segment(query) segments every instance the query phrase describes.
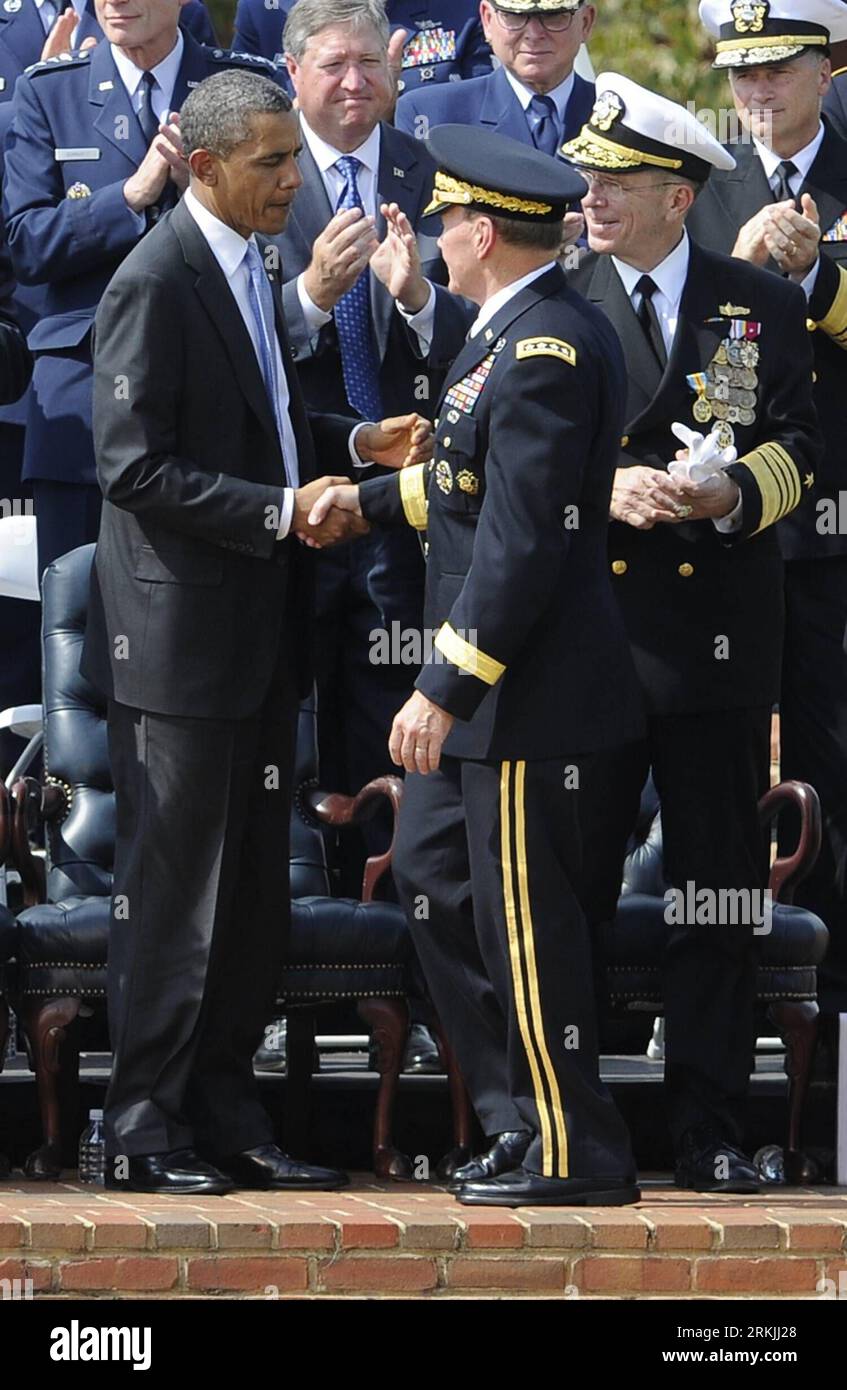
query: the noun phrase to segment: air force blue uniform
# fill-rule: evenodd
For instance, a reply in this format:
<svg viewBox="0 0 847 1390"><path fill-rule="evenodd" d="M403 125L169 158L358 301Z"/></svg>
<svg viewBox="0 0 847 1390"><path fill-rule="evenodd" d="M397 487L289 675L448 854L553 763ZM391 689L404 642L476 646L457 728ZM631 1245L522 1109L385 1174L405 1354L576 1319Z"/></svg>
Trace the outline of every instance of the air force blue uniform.
<svg viewBox="0 0 847 1390"><path fill-rule="evenodd" d="M38 62L46 39L46 35L35 0L3 0L0 4L0 103L11 101L17 79L26 68ZM199 42L215 47L217 41L210 16L202 0L189 0L180 13L180 25ZM104 36L94 11L94 0L87 0L75 38L78 48L87 37L95 37L98 41ZM58 9L60 13L67 7L63 0L58 0Z"/></svg>
<svg viewBox="0 0 847 1390"><path fill-rule="evenodd" d="M490 50L482 32L477 0L387 0L386 9L393 30L403 27L407 32L399 87L400 91L478 76L491 71ZM280 0L271 8L265 0L239 0L236 14L234 48L276 61L282 59L282 32L294 0Z"/></svg>
<svg viewBox="0 0 847 1390"><path fill-rule="evenodd" d="M150 209L145 217L135 214L124 201L123 186L145 157L148 146L108 45L105 41L90 51L36 65L18 81L14 118L7 140L3 212L15 276L22 285L43 288L42 316L28 337L36 358L27 427L23 477L93 485L96 480L91 428L91 331L98 302L115 269L158 216ZM275 69L261 59L204 47L185 34L183 55L170 104L178 110L193 87L223 67L244 67L272 77ZM177 187L171 181L163 192L157 213L165 211L177 201Z"/></svg>
<svg viewBox="0 0 847 1390"><path fill-rule="evenodd" d="M424 139L432 129L445 124L460 124L480 127L512 138L530 146L534 144L527 118L503 67L493 72L467 81L407 92L399 99L394 121L399 129ZM566 110L560 144L574 137L588 120L595 98L595 87L575 73L573 89Z"/></svg>

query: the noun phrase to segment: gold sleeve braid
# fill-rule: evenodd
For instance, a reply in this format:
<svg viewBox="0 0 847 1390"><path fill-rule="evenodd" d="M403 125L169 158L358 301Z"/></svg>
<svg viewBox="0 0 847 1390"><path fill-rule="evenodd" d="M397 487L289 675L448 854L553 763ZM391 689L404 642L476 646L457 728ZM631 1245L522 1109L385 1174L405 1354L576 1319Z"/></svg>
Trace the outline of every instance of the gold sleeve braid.
<svg viewBox="0 0 847 1390"><path fill-rule="evenodd" d="M755 535L766 529L796 508L800 501L802 493L801 479L795 463L785 448L777 443L767 443L737 461L750 471L760 491L762 503L762 517Z"/></svg>
<svg viewBox="0 0 847 1390"><path fill-rule="evenodd" d="M400 470L399 476L399 491L404 513L409 524L416 530L425 530L427 526L428 506L424 476L424 463Z"/></svg>
<svg viewBox="0 0 847 1390"><path fill-rule="evenodd" d="M838 265L839 281L837 292L824 318L816 322L815 327L823 331L841 348L847 351L847 270L844 266Z"/></svg>

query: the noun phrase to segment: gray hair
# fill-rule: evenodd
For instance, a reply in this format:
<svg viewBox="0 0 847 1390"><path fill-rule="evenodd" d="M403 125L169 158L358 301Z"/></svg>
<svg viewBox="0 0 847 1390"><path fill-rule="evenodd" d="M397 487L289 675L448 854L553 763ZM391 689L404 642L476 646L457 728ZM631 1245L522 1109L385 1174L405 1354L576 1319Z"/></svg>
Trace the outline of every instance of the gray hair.
<svg viewBox="0 0 847 1390"><path fill-rule="evenodd" d="M241 69L228 69L206 78L191 92L181 108L180 127L186 158L197 149L204 149L223 159L228 158L236 147L251 137L251 117L263 114L283 114L292 110L291 100L285 92L267 77Z"/></svg>
<svg viewBox="0 0 847 1390"><path fill-rule="evenodd" d="M310 39L329 26L348 24L356 29L370 25L377 31L382 49L387 49L390 32L390 26L386 15L384 0L297 0L290 11L283 30L283 51L300 62Z"/></svg>

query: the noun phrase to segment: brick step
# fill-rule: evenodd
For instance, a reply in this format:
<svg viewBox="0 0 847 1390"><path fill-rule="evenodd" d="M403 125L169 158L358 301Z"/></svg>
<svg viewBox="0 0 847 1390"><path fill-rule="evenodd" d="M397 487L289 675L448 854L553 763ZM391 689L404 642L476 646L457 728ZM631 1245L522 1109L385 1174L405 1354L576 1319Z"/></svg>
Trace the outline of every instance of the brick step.
<svg viewBox="0 0 847 1390"><path fill-rule="evenodd" d="M264 1298L435 1297L652 1298L773 1297L820 1299L826 1279L847 1289L847 1189L772 1189L757 1198L708 1198L646 1181L640 1205L624 1209L510 1210L464 1208L434 1184L384 1184L360 1174L344 1192L300 1195L241 1192L218 1200L107 1194L75 1183L4 1183L0 1189L0 1297L72 1298Z"/></svg>

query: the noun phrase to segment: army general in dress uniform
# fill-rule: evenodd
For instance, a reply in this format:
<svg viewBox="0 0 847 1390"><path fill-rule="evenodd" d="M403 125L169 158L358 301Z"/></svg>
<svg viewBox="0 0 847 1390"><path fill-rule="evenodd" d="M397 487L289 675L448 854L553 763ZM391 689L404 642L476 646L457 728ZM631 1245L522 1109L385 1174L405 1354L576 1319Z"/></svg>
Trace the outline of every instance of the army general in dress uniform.
<svg viewBox="0 0 847 1390"><path fill-rule="evenodd" d="M465 346L446 374L432 466L331 491L320 505L358 506L374 524L407 523L428 535L425 623L435 642L410 699L394 720L391 756L409 772L393 868L432 994L491 1148L455 1172L452 1189L467 1204L622 1204L638 1198L627 1131L599 1077L589 941L573 886L581 858L576 804L580 757L639 735L640 699L622 624L612 594L605 553L611 478L617 459L625 385L620 347L605 318L569 289L556 260L566 206L585 186L563 163L494 133L445 125L427 143L438 165L431 211L445 208L439 245L455 289L481 305Z"/></svg>
<svg viewBox="0 0 847 1390"><path fill-rule="evenodd" d="M582 899L594 927L614 919L627 838L635 826L641 793L650 767L661 799L666 878L678 893L743 889L749 909L738 922L669 920L664 974L666 1030L665 1090L679 1185L700 1191L756 1191L756 1171L740 1149L754 1040L754 928L765 925L758 897L767 883L767 863L756 803L768 786L771 707L778 697L782 633L781 562L775 524L797 507L812 482L820 451L812 399L812 364L802 291L751 266L705 251L689 238L685 223L698 191L719 170L731 170L734 160L688 111L616 74L600 74L593 117L579 137L563 148L591 185L583 204L591 253L573 278L582 293L608 315L622 342L627 363L626 416L612 498L610 567L648 707L648 738L587 768L580 799L587 864ZM710 476L697 483L668 474L681 443L671 430L675 422L709 439L717 458Z"/></svg>
<svg viewBox="0 0 847 1390"><path fill-rule="evenodd" d="M113 17L107 0L97 0L97 12L106 37L92 49L37 64L17 81L12 125L7 138L3 213L15 277L21 284L42 286L41 318L28 336L35 363L26 429L23 478L33 480L41 570L56 556L96 538L100 509L91 430L92 378L91 331L98 303L117 266L162 214L174 206L188 178L176 126L168 139L158 128L204 78L227 67L241 67L273 77L275 70L264 60L204 47L179 27L180 0L133 0L133 18Z"/></svg>

